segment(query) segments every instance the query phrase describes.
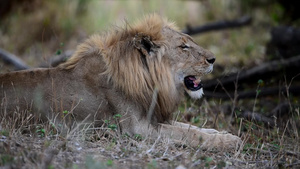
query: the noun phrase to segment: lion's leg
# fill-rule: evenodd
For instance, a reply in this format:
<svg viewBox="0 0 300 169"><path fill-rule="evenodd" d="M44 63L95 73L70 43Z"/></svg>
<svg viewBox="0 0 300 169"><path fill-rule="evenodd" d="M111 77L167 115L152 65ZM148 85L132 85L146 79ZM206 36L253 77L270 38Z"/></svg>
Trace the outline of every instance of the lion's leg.
<svg viewBox="0 0 300 169"><path fill-rule="evenodd" d="M206 149L217 148L226 149L235 148L241 143L241 139L238 137L229 133L223 133L216 131L218 130L210 129L201 129L195 126L183 123L177 122L176 122L172 125L164 124L160 124L160 134L164 136L173 138L174 140L182 142L183 141L189 145L193 147L200 147Z"/></svg>
<svg viewBox="0 0 300 169"><path fill-rule="evenodd" d="M157 127L150 125L146 119L138 118L134 118L133 116L129 116L122 120L121 121L122 132L126 133L132 136L136 134L140 134L146 138L151 137L149 138L156 139L160 135L164 137L170 138L176 142L185 144L189 145L193 147L200 147L204 149L217 148L222 148L226 149L235 148L241 143L241 139L238 137L229 133L218 132L217 130L211 129L207 129L199 128L195 126L184 123L178 122L173 122L172 125L168 124L159 123Z"/></svg>
<svg viewBox="0 0 300 169"><path fill-rule="evenodd" d="M180 127L191 128L201 130L203 132L210 134L215 134L220 132L214 129L199 128L199 127L189 124L180 122L176 122L174 121L173 120L172 125Z"/></svg>

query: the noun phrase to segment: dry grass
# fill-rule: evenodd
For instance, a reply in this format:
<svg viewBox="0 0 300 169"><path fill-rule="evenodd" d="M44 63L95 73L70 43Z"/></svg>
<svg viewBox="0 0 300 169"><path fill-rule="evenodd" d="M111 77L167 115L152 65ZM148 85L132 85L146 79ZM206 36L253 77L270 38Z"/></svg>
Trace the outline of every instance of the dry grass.
<svg viewBox="0 0 300 169"><path fill-rule="evenodd" d="M262 168L271 167L278 168L282 167L287 168L299 167L300 158L299 129L296 125L299 121L299 108L294 109L293 116L287 119L284 127L276 126L273 128L268 128L262 124L257 123L240 118L234 118L233 123L228 122L230 118L225 112L224 105L233 103L231 101L225 102L216 102L216 100L207 100L203 99L200 107L198 102L187 100L183 106L181 106L177 119L181 121L187 121L187 116L190 116L190 123L202 127L212 127L222 130L231 130L232 132L241 136L243 140L243 144L238 151L227 152L214 150L203 150L200 148L192 148L185 145L176 144L169 138L160 137L155 140L151 140L148 138L143 138L139 135L133 138L131 138L125 135L121 135L108 124L100 128L76 127L66 133L62 133L58 132L54 124L48 121L43 123L38 119L27 113L23 114L20 112L13 116L1 113L0 146L0 166L8 168L122 168L174 168L178 167L191 168Z"/></svg>

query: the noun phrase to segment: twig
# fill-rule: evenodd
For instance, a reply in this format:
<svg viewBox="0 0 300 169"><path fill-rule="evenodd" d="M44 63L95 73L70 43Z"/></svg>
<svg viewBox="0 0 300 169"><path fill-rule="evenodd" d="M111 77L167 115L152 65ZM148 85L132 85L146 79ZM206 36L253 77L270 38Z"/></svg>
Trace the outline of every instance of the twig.
<svg viewBox="0 0 300 169"><path fill-rule="evenodd" d="M232 117L237 103L238 97L238 79L239 73L236 78L236 81L234 82L235 86L234 96L232 109L230 117L230 121L229 122L233 121L232 120ZM236 117L236 114L235 115Z"/></svg>
<svg viewBox="0 0 300 169"><path fill-rule="evenodd" d="M230 28L242 27L243 26L248 25L252 22L252 18L249 16L245 16L238 19L234 20L227 21L229 20L227 20L215 22L205 25L192 28L191 26L187 25L187 26L186 30L184 30L181 32L191 35L198 34L206 32L218 30L222 30Z"/></svg>
<svg viewBox="0 0 300 169"><path fill-rule="evenodd" d="M21 70L27 69L31 68L20 59L16 56L2 49L0 49L0 57L3 61L13 65L15 68L15 70Z"/></svg>
<svg viewBox="0 0 300 169"><path fill-rule="evenodd" d="M295 156L296 157L300 157L300 153L291 151L289 150L281 149L280 151L288 155ZM279 152L278 149L277 151L278 147L276 147L273 145L269 143L264 143L269 146L273 152L275 152L279 153Z"/></svg>
<svg viewBox="0 0 300 169"><path fill-rule="evenodd" d="M81 124L83 124L87 121L91 114L89 114L78 124L67 134L66 139L66 140L70 138L70 135L71 137L74 132L75 134L75 131L79 128Z"/></svg>
<svg viewBox="0 0 300 169"><path fill-rule="evenodd" d="M236 162L240 164L256 164L260 163L262 164L266 164L270 161L267 160L255 161L247 161L233 160L233 162Z"/></svg>
<svg viewBox="0 0 300 169"><path fill-rule="evenodd" d="M222 88L225 92L226 93L226 97L228 97L233 103L233 98L234 96L228 92L224 86L223 86L222 82L218 79L217 80L219 84L220 84ZM207 97L207 94L206 91L204 96ZM209 94L211 93L207 93ZM208 95L208 96L209 96L210 95Z"/></svg>
<svg viewBox="0 0 300 169"><path fill-rule="evenodd" d="M287 165L284 167L288 168L298 166L300 166L300 162L298 162L300 161L296 162L292 164Z"/></svg>
<svg viewBox="0 0 300 169"><path fill-rule="evenodd" d="M151 147L151 148L146 151L147 154L152 152L154 150L157 143L160 139L161 138L161 134L159 134L158 138L157 138Z"/></svg>
<svg viewBox="0 0 300 169"><path fill-rule="evenodd" d="M287 94L287 98L290 99L290 96L288 91L291 86L292 83L294 79L300 75L300 73L298 74L291 79L289 84L287 84L287 80L285 75L285 80L287 85L286 86ZM290 110L292 110L292 107L291 102L288 102L290 107Z"/></svg>

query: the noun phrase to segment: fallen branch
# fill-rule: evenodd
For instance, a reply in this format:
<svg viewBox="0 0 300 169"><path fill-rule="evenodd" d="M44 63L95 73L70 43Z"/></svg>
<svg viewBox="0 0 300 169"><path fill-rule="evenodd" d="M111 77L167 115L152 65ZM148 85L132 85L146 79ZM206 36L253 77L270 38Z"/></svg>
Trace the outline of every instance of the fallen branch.
<svg viewBox="0 0 300 169"><path fill-rule="evenodd" d="M181 32L191 35L198 34L206 32L218 30L222 30L230 28L242 27L243 26L248 25L252 22L252 18L248 16L245 16L238 19L229 21L219 21L215 22L205 25L192 28L191 26L187 25L187 26L186 30L184 30Z"/></svg>
<svg viewBox="0 0 300 169"><path fill-rule="evenodd" d="M261 88L259 93L257 96L257 92L256 90L239 92L238 91L237 100L245 98L252 98L266 96L273 95L277 95L280 93L282 93L286 95L287 90L286 87L272 87L268 88ZM206 98L210 98L227 99L234 98L234 92L227 94L219 92L204 91L204 92ZM298 86L290 86L288 89L289 92L294 94L295 95L300 95L300 87Z"/></svg>
<svg viewBox="0 0 300 169"><path fill-rule="evenodd" d="M267 126L274 127L275 125L274 118L270 118L265 116L260 113L253 112L247 111L245 111L242 115L242 117L250 121L262 122L263 123Z"/></svg>
<svg viewBox="0 0 300 169"><path fill-rule="evenodd" d="M267 117L271 117L273 116L278 117L282 117L284 115L288 115L288 114L291 110L290 111L290 106L288 102L281 102L283 103L279 103L271 112L266 115Z"/></svg>
<svg viewBox="0 0 300 169"><path fill-rule="evenodd" d="M27 69L31 68L20 59L16 56L2 49L0 49L0 58L5 62L11 64L15 67L15 70L21 70Z"/></svg>
<svg viewBox="0 0 300 169"><path fill-rule="evenodd" d="M285 68L298 68L294 71L297 71L300 65L300 55L298 56L292 57L287 59L279 60L272 61L255 67L247 70L242 70L241 72L230 75L226 77L213 79L203 82L205 84L204 89L208 90L210 89L214 90L214 89L218 84L219 82L215 79L219 79L223 86L230 85L228 84L232 85L238 80L239 83L247 79L252 79L250 80L256 79L272 72L279 72L279 71L284 69Z"/></svg>

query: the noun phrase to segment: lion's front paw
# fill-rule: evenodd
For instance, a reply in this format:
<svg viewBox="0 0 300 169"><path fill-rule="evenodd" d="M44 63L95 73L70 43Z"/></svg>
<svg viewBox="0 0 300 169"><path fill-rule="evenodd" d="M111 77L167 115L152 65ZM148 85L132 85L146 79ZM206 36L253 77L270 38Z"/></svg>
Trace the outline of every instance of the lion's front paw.
<svg viewBox="0 0 300 169"><path fill-rule="evenodd" d="M221 132L214 134L209 134L205 135L202 140L202 144L200 146L201 148L208 149L216 148L219 149L235 149L239 147L241 145L242 141L238 136L233 135L229 133L219 133Z"/></svg>
<svg viewBox="0 0 300 169"><path fill-rule="evenodd" d="M223 132L219 132L215 130L199 129L197 130L192 130L192 133L190 133L194 136L191 139L190 145L194 147L199 147L199 146L204 149L214 149L214 148L222 150L225 149L227 150L232 149L236 149L241 145L242 141L238 136L233 135L229 133Z"/></svg>

